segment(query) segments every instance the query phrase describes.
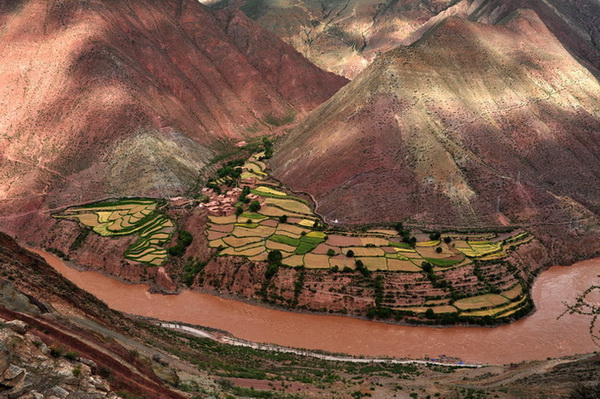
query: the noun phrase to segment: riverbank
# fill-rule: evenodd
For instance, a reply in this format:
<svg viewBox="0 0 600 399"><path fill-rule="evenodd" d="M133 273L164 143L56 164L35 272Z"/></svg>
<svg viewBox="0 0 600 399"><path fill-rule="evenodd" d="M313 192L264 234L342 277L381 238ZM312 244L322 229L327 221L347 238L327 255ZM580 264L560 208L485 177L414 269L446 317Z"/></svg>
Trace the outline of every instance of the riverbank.
<svg viewBox="0 0 600 399"><path fill-rule="evenodd" d="M97 296L113 308L124 312L164 320L170 320L224 330L245 341L266 343L289 347L348 354L354 356L406 358L410 359L437 358L444 355L471 363L500 364L565 356L591 352L598 349L589 336L589 318L576 315L567 315L557 321L564 308L563 301L571 302L600 274L600 260L591 260L569 267L553 267L539 275L531 291L538 310L531 316L511 324L494 328L462 327L438 328L401 326L338 316L326 316L290 313L189 291L167 296L148 292L149 285L139 284L127 285L94 272L82 272L69 268L60 258L40 250L35 250L57 270L74 283Z"/></svg>

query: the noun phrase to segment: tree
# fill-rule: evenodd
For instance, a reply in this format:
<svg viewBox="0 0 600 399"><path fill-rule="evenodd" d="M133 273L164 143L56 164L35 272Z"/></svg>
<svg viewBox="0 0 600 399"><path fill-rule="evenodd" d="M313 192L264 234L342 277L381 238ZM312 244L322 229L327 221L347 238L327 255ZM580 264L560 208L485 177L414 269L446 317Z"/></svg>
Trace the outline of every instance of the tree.
<svg viewBox="0 0 600 399"><path fill-rule="evenodd" d="M280 250L273 250L268 253L268 262L271 263L280 263L283 258L282 254Z"/></svg>
<svg viewBox="0 0 600 399"><path fill-rule="evenodd" d="M288 219L288 216L286 215L281 215L279 218L279 222L282 223L286 223Z"/></svg>
<svg viewBox="0 0 600 399"><path fill-rule="evenodd" d="M402 222L399 222L394 226L396 231L397 231L399 235L403 235L404 231L404 227Z"/></svg>
<svg viewBox="0 0 600 399"><path fill-rule="evenodd" d="M238 216L240 216L244 211L242 207L241 206L237 206L239 207L236 207L235 215Z"/></svg>
<svg viewBox="0 0 600 399"><path fill-rule="evenodd" d="M429 236L430 240L435 241L435 240L439 240L441 236L441 233L437 232L431 232Z"/></svg>
<svg viewBox="0 0 600 399"><path fill-rule="evenodd" d="M431 263L427 262L422 262L421 266L422 266L423 271L428 274L432 273L433 271L433 267Z"/></svg>
<svg viewBox="0 0 600 399"><path fill-rule="evenodd" d="M349 257L354 257L354 252L353 250L349 250L346 252L346 256Z"/></svg>
<svg viewBox="0 0 600 399"><path fill-rule="evenodd" d="M251 212L258 212L261 208L261 206L259 202L255 200L251 202L249 208Z"/></svg>
<svg viewBox="0 0 600 399"><path fill-rule="evenodd" d="M452 238L448 236L447 236L445 238L444 236L444 241L446 244L450 244L448 243L452 242Z"/></svg>
<svg viewBox="0 0 600 399"><path fill-rule="evenodd" d="M433 319L435 318L435 314L433 310L434 309L429 308L425 313L425 317L429 319Z"/></svg>
<svg viewBox="0 0 600 399"><path fill-rule="evenodd" d="M331 248L327 250L327 255L330 256L330 257L335 255L335 251Z"/></svg>
<svg viewBox="0 0 600 399"><path fill-rule="evenodd" d="M436 247L436 253L442 253L442 251L443 251L441 247Z"/></svg>

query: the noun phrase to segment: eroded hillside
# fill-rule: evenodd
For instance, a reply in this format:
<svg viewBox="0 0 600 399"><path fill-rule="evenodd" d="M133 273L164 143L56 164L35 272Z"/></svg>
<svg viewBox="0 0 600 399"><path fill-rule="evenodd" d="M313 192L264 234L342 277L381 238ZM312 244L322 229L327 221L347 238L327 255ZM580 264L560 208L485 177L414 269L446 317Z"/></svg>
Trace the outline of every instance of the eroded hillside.
<svg viewBox="0 0 600 399"><path fill-rule="evenodd" d="M0 208L3 216L26 214L37 209L101 198L113 194L165 196L183 192L196 183L211 159L229 145L254 135L272 133L282 124L292 122L331 96L345 83L345 79L318 69L292 48L236 11L212 11L196 1L169 1L135 0L109 3L95 0L53 2L31 0L0 3L0 76L2 80L0 87ZM15 222L15 230L24 221Z"/></svg>
<svg viewBox="0 0 600 399"><path fill-rule="evenodd" d="M598 3L592 0L579 1L565 0L540 1L506 0L464 0L460 1L440 0L429 1L417 0L402 1L386 0L328 0L324 1L308 0L297 1L277 0L246 0L240 9L266 28L276 33L306 56L325 69L353 78L380 54L402 45L409 45L419 38L426 30L450 16L458 16L485 23L501 21L520 7L533 8L550 29L572 53L593 69L600 68L600 49L598 44L600 40L599 20L600 10Z"/></svg>
<svg viewBox="0 0 600 399"><path fill-rule="evenodd" d="M457 18L448 20L413 46L400 48L387 53L310 116L279 144L272 162L273 174L294 189L312 194L318 205L317 209L327 220L347 224L357 224L378 221L410 220L420 223L451 226L471 226L552 223L562 224L561 234L574 227L572 220L581 220L581 229L595 229L598 202L597 189L598 141L595 134L600 128L600 85L594 76L574 59L532 11L520 10L509 22L496 25L477 24Z"/></svg>

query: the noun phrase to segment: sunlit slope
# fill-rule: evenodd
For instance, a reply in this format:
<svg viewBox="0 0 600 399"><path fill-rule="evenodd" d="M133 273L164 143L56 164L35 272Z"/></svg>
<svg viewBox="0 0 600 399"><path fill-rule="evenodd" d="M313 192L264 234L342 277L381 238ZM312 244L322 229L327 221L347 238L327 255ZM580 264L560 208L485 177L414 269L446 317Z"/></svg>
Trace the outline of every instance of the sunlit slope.
<svg viewBox="0 0 600 399"><path fill-rule="evenodd" d="M308 192L316 198L318 211L330 221L337 219L339 223L364 223L405 219L442 225L473 227L520 222L559 222L567 224L571 218L580 219L594 218L600 204L598 190L599 176L600 86L592 74L572 57L532 11L521 10L502 25L486 25L453 18L431 30L415 45L388 52L311 115L278 145L272 162L273 174L294 189Z"/></svg>

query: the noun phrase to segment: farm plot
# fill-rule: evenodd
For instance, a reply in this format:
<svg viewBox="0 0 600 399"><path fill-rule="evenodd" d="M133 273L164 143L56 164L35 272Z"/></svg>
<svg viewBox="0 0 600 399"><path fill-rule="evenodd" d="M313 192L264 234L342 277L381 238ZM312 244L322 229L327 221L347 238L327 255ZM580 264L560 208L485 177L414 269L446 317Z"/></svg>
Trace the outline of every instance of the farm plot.
<svg viewBox="0 0 600 399"><path fill-rule="evenodd" d="M116 237L137 234L139 238L125 251L124 258L154 266L162 265L167 259L167 253L164 246L170 239L174 231L174 225L165 215L157 211L157 202L149 199L122 199L124 200L102 202L76 207L69 208L52 216L56 218L75 219L86 228L90 228L96 233L105 237Z"/></svg>
<svg viewBox="0 0 600 399"><path fill-rule="evenodd" d="M489 309L464 312L461 313L461 316L478 317L490 316L495 317L505 317L512 314L520 309L522 304L525 302L526 298L525 297L520 300L516 302L512 302L505 305Z"/></svg>
<svg viewBox="0 0 600 399"><path fill-rule="evenodd" d="M302 214L312 216L312 211L308 206L301 202L292 199L270 198L266 198L265 203L282 209L282 210L296 214Z"/></svg>
<svg viewBox="0 0 600 399"><path fill-rule="evenodd" d="M482 308L495 307L509 302L509 299L497 294L486 294L478 296L462 299L454 302L453 305L462 310L480 309Z"/></svg>
<svg viewBox="0 0 600 399"><path fill-rule="evenodd" d="M502 259L506 256L505 246L508 242L519 243L529 238L528 234L520 230L513 233L481 233L477 234L459 233L445 233L433 239L428 233L415 232L416 243L400 242L401 238L396 230L385 228L372 229L365 232L323 232L318 228L321 223L306 201L290 194L278 183L270 179L259 155L253 155L243 167L243 172L261 177L260 182L250 182L250 192L257 196L262 206L251 213L244 204L238 203L245 209L240 216L211 217L208 231L209 245L214 248L223 247L220 255L243 255L252 260L264 260L268 251L282 251L284 265L312 268L356 268L355 262L359 260L371 271L386 271L408 273L423 273L421 266L425 261L431 263L436 273L443 272L475 262ZM506 304L521 295L516 286L500 295L482 295L457 301L462 311L481 310ZM353 255L347 256L349 251L353 251Z"/></svg>

